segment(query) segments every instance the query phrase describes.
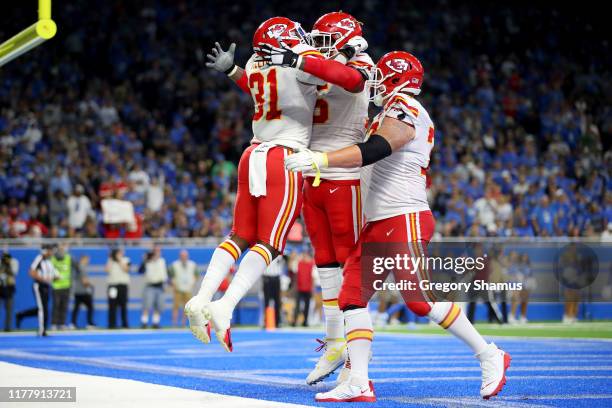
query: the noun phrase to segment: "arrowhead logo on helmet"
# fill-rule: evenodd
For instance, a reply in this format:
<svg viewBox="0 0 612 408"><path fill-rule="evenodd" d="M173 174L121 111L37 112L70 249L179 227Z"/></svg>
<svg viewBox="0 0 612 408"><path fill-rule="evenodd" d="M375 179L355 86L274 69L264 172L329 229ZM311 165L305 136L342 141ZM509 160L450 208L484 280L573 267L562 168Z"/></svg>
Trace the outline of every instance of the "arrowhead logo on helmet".
<svg viewBox="0 0 612 408"><path fill-rule="evenodd" d="M344 18L336 23L336 26L348 30L353 30L356 28L356 24L355 23L352 19L348 18Z"/></svg>
<svg viewBox="0 0 612 408"><path fill-rule="evenodd" d="M269 38L278 38L284 33L287 28L287 25L283 24L274 24L268 28L267 33L266 33Z"/></svg>
<svg viewBox="0 0 612 408"><path fill-rule="evenodd" d="M396 72L401 74L409 69L410 69L410 65L406 60L397 58L396 59L390 60L386 62L387 67Z"/></svg>

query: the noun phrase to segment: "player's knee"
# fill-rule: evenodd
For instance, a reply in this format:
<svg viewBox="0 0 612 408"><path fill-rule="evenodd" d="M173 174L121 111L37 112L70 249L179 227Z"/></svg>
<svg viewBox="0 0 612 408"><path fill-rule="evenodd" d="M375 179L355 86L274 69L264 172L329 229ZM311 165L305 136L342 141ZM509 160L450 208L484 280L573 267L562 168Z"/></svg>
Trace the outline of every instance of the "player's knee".
<svg viewBox="0 0 612 408"><path fill-rule="evenodd" d="M231 233L229 239L230 239L239 247L242 252L243 252L248 248L252 246L255 242L255 238L245 237L247 236L242 236L237 233Z"/></svg>
<svg viewBox="0 0 612 408"><path fill-rule="evenodd" d="M410 310L414 313L419 316L424 316L428 315L431 310L431 306L426 302L407 302L407 305Z"/></svg>
<svg viewBox="0 0 612 408"><path fill-rule="evenodd" d="M342 247L340 248L336 248L336 260L338 263L343 265L346 261L352 248L346 247Z"/></svg>
<svg viewBox="0 0 612 408"><path fill-rule="evenodd" d="M270 244L264 241L258 240L257 243L258 244L263 246L267 248L271 255L271 260L273 260L280 254L279 251Z"/></svg>
<svg viewBox="0 0 612 408"><path fill-rule="evenodd" d="M338 299L338 306L340 310L345 311L351 310L359 308L363 308L367 306L367 302L358 301L350 298L343 294L344 291L341 290Z"/></svg>
<svg viewBox="0 0 612 408"><path fill-rule="evenodd" d="M315 252L314 256L315 264L319 267L319 265L337 264L335 254L327 250L322 250L316 249ZM320 267L324 267L325 266L320 266Z"/></svg>

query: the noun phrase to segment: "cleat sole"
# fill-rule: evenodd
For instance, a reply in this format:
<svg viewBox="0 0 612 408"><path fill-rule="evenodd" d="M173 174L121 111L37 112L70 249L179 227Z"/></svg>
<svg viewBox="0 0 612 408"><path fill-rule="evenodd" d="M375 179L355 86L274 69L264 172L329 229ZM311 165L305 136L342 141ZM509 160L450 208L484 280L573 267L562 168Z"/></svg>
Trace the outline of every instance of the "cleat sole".
<svg viewBox="0 0 612 408"><path fill-rule="evenodd" d="M306 381L307 385L314 385L322 381L330 376L339 368L344 365L344 361L342 361L342 362L326 374L325 374L310 382Z"/></svg>
<svg viewBox="0 0 612 408"><path fill-rule="evenodd" d="M504 373L502 378L500 382L496 388L491 394L487 396L483 396L483 399L488 400L492 397L498 395L500 391L501 392L506 383L506 371L510 366L511 361L511 357L508 353L504 353Z"/></svg>

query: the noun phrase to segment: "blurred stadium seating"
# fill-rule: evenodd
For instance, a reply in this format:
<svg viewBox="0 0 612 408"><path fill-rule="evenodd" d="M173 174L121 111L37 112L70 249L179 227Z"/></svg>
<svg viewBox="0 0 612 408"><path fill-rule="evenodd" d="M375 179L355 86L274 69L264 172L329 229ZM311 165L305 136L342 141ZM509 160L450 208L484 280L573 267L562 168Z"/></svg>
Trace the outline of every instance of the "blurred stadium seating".
<svg viewBox="0 0 612 408"><path fill-rule="evenodd" d="M57 11L58 36L49 43L2 68L0 92L0 237L46 236L53 237L223 237L230 229L237 157L249 140L251 101L223 77L203 68L203 57L215 40L238 43L238 63L244 63L249 56L252 31L266 17L283 13L309 27L319 14L341 7L337 1L313 8L310 2L242 1L228 3L207 1L108 1L93 14L87 1L78 0L62 4ZM479 1L459 6L449 2L347 1L340 5L361 19L374 59L393 49L407 49L420 57L427 71L423 99L436 123L436 145L429 174L431 201L438 220L438 234L445 236L598 236L612 221L612 199L610 173L612 166L609 66L611 60L605 25L584 10L558 10L530 4L528 11L519 2L507 7ZM103 227L99 199L113 195L133 202L139 222L134 231ZM80 184L94 209L82 227L69 226L68 198ZM0 34L7 36L31 19L28 6L8 10Z"/></svg>

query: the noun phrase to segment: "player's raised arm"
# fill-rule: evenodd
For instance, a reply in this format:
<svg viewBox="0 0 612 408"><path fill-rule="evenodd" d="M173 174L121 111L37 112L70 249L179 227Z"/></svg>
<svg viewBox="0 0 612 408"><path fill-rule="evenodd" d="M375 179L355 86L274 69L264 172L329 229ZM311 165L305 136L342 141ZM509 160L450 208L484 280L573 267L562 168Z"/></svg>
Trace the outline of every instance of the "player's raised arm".
<svg viewBox="0 0 612 408"><path fill-rule="evenodd" d="M296 53L289 47L275 47L265 44L260 47L260 51L262 55L262 60L271 65L290 67L297 68L322 80L341 87L350 92L362 92L367 78L361 71L335 60L303 56ZM367 47L367 42L361 37L354 37L344 46L340 52L344 54L347 61L358 53L364 51Z"/></svg>
<svg viewBox="0 0 612 408"><path fill-rule="evenodd" d="M250 91L248 87L248 80L243 68L235 64L234 59L236 44L232 43L227 51L224 51L218 42L215 42L215 47L212 48L211 54L207 54L208 63L206 61L206 66L220 72L224 73L242 89L246 93L250 94Z"/></svg>

